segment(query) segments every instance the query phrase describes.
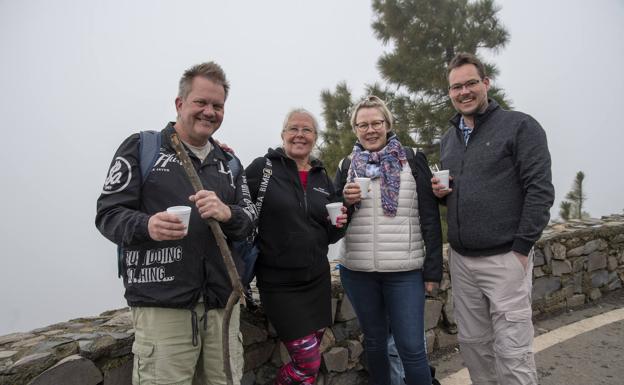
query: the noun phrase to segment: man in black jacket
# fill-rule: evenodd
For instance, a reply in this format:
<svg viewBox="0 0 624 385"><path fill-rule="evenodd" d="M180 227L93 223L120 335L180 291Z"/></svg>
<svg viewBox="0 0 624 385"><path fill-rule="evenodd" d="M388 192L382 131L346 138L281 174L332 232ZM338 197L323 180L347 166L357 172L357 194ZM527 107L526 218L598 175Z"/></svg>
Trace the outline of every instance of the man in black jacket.
<svg viewBox="0 0 624 385"><path fill-rule="evenodd" d="M448 65L449 96L458 113L451 121L453 125L443 136L441 142L441 164L443 169L448 169L452 178L451 188L444 187L436 177L432 178L432 185L435 195L447 205L448 237L450 245L450 267L460 349L474 385L497 384L501 385L538 384L532 349L533 333L531 300L533 255L533 247L549 219L549 211L554 199L554 189L551 182L551 161L544 130L533 118L520 112L503 110L495 101L488 99L487 94L490 84L483 65L473 54L459 53Z"/></svg>
<svg viewBox="0 0 624 385"><path fill-rule="evenodd" d="M212 136L221 125L229 85L221 66L211 62L197 65L186 71L180 81L178 96L175 100L178 120L167 125L160 133L161 145L151 171L143 177L141 173L141 136L136 133L124 141L116 152L97 206L96 225L103 235L120 247L120 272L124 281L126 299L131 307L135 332L133 384L191 384L194 377L204 384L226 384L221 351L221 328L225 304L232 289L221 253L205 219L212 218L218 221L229 242L242 239L249 235L256 219L255 210L251 201L244 174L233 175L228 166L228 158L219 146L215 146ZM239 306L234 306L229 330L231 362L234 382L238 383L242 375L242 346L239 337ZM205 189L195 193L172 146L171 137L175 133L184 144ZM193 205L188 229L175 215L166 212L168 206Z"/></svg>

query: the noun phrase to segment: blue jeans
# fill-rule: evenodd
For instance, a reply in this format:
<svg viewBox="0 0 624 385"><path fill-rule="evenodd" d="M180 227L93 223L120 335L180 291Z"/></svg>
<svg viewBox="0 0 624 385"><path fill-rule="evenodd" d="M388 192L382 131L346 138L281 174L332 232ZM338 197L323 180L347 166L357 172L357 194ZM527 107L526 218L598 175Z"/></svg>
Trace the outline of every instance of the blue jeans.
<svg viewBox="0 0 624 385"><path fill-rule="evenodd" d="M340 273L343 287L353 306L364 334L365 348L371 385L390 385L390 367L387 347L390 328L395 338L396 346L404 368L407 385L431 385L431 380L424 339L424 286L421 270L386 273L353 271L341 266Z"/></svg>

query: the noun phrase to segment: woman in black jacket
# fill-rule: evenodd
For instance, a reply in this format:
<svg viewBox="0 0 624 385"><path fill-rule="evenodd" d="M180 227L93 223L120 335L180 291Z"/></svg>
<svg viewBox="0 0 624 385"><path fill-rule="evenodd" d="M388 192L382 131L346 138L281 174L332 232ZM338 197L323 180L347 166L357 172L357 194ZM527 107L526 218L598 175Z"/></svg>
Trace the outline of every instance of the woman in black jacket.
<svg viewBox="0 0 624 385"><path fill-rule="evenodd" d="M246 170L250 190L255 200L260 185L267 158L272 162L272 172L264 198L260 216L258 241L259 255L255 267L256 278L263 308L289 353L292 361L281 368L274 384L314 384L320 366L320 343L325 327L332 325L330 265L327 259L328 245L340 239L344 233L343 227L347 220L346 214L339 215L336 226L331 224L325 205L340 200L334 192L333 185L320 161L310 156L318 135L316 120L311 113L303 109L296 109L287 114L281 135L284 147L269 150L265 156L255 159Z"/></svg>

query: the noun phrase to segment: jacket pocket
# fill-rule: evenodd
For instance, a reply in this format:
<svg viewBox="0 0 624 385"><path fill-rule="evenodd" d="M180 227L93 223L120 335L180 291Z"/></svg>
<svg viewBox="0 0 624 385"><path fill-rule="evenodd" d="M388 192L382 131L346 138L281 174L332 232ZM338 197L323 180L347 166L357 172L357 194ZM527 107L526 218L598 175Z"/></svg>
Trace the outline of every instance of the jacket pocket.
<svg viewBox="0 0 624 385"><path fill-rule="evenodd" d="M133 384L140 384L156 380L155 371L155 367L156 367L153 355L154 349L154 345L149 343L139 342L135 340L132 346L132 352L134 356L133 363L133 369L132 374L133 380Z"/></svg>

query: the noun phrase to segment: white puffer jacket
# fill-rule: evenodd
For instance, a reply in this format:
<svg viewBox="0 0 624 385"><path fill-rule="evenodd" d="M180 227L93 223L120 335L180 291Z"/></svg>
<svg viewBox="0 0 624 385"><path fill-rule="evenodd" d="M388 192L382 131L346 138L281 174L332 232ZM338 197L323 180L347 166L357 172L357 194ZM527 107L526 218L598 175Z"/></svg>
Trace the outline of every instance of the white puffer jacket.
<svg viewBox="0 0 624 385"><path fill-rule="evenodd" d="M409 165L404 163L401 177L397 215L393 217L385 216L381 205L380 178L371 181L371 188L368 198L363 198L359 209L355 211L350 222L342 245L340 263L350 270L363 271L392 272L413 270L422 268L425 254L423 237L420 226L416 184Z"/></svg>

